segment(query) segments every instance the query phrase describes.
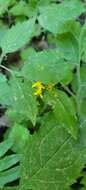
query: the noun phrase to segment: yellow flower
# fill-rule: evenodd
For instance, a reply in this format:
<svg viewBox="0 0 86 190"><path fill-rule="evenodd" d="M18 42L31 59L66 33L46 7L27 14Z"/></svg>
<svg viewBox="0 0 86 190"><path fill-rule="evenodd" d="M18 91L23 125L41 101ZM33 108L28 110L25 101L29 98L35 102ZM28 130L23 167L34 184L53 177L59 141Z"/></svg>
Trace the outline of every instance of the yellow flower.
<svg viewBox="0 0 86 190"><path fill-rule="evenodd" d="M34 87L38 89L45 89L45 88L41 81L39 81L35 82L32 86L34 89Z"/></svg>
<svg viewBox="0 0 86 190"><path fill-rule="evenodd" d="M39 89L34 93L35 95L36 96L42 98L43 98L42 92L43 91Z"/></svg>
<svg viewBox="0 0 86 190"><path fill-rule="evenodd" d="M43 94L43 89L45 89L45 88L41 81L39 81L35 82L32 86L34 88L36 88L36 92L34 94L38 97L43 98L42 92Z"/></svg>
<svg viewBox="0 0 86 190"><path fill-rule="evenodd" d="M50 83L47 87L47 90L52 91L55 85L53 82L51 85Z"/></svg>

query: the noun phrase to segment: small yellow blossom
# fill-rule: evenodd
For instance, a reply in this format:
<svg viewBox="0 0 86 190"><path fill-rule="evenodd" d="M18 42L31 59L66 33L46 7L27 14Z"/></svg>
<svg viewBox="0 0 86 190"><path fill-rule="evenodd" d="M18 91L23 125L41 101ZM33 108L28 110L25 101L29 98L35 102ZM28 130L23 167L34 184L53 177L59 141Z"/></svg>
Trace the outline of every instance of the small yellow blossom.
<svg viewBox="0 0 86 190"><path fill-rule="evenodd" d="M47 86L47 90L52 91L55 85L56 84L50 84Z"/></svg>
<svg viewBox="0 0 86 190"><path fill-rule="evenodd" d="M34 89L34 87L38 89L45 89L45 88L41 81L39 81L35 82L32 86Z"/></svg>
<svg viewBox="0 0 86 190"><path fill-rule="evenodd" d="M33 94L38 97L43 98L42 91L43 90L38 89L40 90L38 90Z"/></svg>
<svg viewBox="0 0 86 190"><path fill-rule="evenodd" d="M34 94L38 97L43 98L42 92L43 94L43 89L45 89L45 88L41 81L39 81L35 82L32 86L34 88L36 88L36 92Z"/></svg>

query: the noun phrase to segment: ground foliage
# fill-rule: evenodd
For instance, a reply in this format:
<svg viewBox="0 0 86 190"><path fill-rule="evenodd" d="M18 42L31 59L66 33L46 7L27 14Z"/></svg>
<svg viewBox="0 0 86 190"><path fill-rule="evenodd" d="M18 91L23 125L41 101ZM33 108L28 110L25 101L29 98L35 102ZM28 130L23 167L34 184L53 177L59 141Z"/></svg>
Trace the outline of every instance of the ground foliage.
<svg viewBox="0 0 86 190"><path fill-rule="evenodd" d="M80 190L86 190L86 119L86 25L85 21L86 13L86 1L76 0L19 0L0 0L0 190Z"/></svg>

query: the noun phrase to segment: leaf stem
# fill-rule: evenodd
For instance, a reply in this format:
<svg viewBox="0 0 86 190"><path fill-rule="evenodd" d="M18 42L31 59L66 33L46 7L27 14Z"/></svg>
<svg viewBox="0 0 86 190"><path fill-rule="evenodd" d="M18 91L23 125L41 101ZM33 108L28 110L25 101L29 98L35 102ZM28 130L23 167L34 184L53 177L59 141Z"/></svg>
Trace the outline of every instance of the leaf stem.
<svg viewBox="0 0 86 190"><path fill-rule="evenodd" d="M65 91L66 90L75 100L76 98L76 97L74 93L66 86L65 86L62 84L61 84Z"/></svg>
<svg viewBox="0 0 86 190"><path fill-rule="evenodd" d="M5 55L3 51L0 57L0 66L2 62Z"/></svg>
<svg viewBox="0 0 86 190"><path fill-rule="evenodd" d="M0 65L0 67L6 70L12 74L13 74L13 71L12 70L8 68L3 65Z"/></svg>
<svg viewBox="0 0 86 190"><path fill-rule="evenodd" d="M78 43L79 47L79 55L78 59L77 72L78 88L77 93L77 107L78 117L80 114L80 109L79 98L78 100L79 97L81 85L81 81L80 70L81 64L80 66L82 52L82 45L81 47L82 43L82 39L84 32L84 26L83 28L80 35L79 40L79 45Z"/></svg>
<svg viewBox="0 0 86 190"><path fill-rule="evenodd" d="M81 82L80 71L80 67L81 55L81 42L79 45L79 55L77 68L77 74L78 84L78 88L80 86Z"/></svg>

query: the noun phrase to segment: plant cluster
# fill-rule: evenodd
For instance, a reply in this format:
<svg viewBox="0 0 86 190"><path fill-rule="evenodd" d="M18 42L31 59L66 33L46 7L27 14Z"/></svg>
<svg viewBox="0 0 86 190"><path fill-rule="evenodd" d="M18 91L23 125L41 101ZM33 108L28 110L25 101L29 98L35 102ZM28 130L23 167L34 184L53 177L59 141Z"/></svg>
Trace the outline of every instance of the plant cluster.
<svg viewBox="0 0 86 190"><path fill-rule="evenodd" d="M86 1L76 0L5 0L0 0L0 190L73 190L72 184L75 183L78 178L80 178L79 190L86 190L86 175L85 171L86 157L86 48L86 26L85 22L86 6Z"/></svg>

